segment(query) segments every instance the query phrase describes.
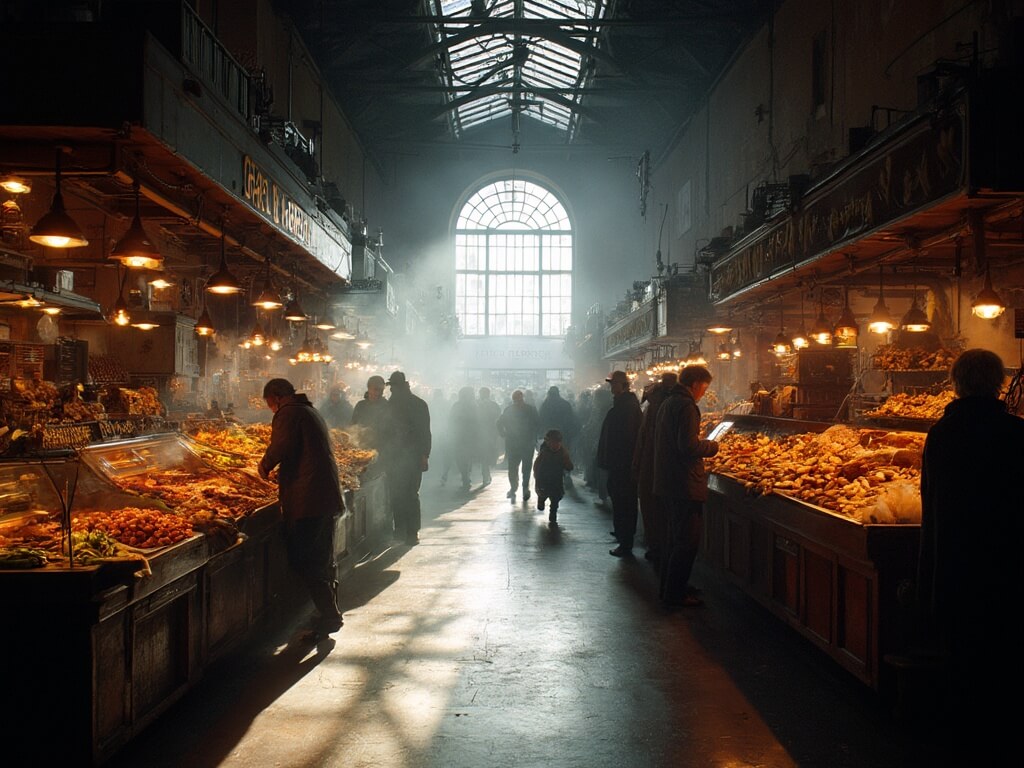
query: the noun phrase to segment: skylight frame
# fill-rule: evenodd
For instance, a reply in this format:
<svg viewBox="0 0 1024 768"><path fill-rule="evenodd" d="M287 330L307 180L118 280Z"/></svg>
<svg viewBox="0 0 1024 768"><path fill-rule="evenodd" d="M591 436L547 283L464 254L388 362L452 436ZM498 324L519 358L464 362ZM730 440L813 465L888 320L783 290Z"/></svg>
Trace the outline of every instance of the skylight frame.
<svg viewBox="0 0 1024 768"><path fill-rule="evenodd" d="M579 122L577 109L582 101L582 91L591 76L583 70L584 56L540 35L500 33L488 34L486 23L481 23L481 34L450 46L439 60L439 76L443 84L452 89L446 97L453 106L449 114L452 132L457 139L471 128L514 115L513 95L517 92L521 100L518 106L519 114L546 123L566 132L568 140L572 140ZM573 0L569 2L545 0L489 0L487 18L564 19L599 20L605 17L609 4L603 0ZM471 17L471 0L429 0L435 16L464 20ZM594 45L601 34L601 26L565 24L560 31L574 39ZM432 25L433 40L439 43L466 30L466 24L446 25L442 22ZM527 44L530 54L521 67L521 85L517 86L514 79L513 52L517 44ZM564 95L557 100L537 89L565 90ZM478 98L472 97L476 88L484 91ZM517 3L523 8L521 16L517 14Z"/></svg>

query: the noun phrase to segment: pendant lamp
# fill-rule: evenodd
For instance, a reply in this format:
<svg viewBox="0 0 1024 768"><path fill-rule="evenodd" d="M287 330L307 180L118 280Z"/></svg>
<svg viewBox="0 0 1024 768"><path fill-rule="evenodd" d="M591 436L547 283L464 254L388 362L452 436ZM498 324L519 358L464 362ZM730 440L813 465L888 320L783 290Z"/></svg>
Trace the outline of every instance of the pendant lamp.
<svg viewBox="0 0 1024 768"><path fill-rule="evenodd" d="M832 327L827 318L824 312L823 305L823 289L819 296L819 314L811 331L811 338L820 345L830 345L832 342Z"/></svg>
<svg viewBox="0 0 1024 768"><path fill-rule="evenodd" d="M135 213L129 228L113 248L110 254L110 259L118 261L126 267L139 269L158 270L163 268L163 258L156 247L149 238L142 225L140 213L140 186L137 180L133 183L135 202Z"/></svg>
<svg viewBox="0 0 1024 768"><path fill-rule="evenodd" d="M66 212L61 191L61 158L62 148L58 148L56 157L55 180L56 189L51 204L50 211L39 220L30 232L29 240L42 245L57 248L69 248L87 246L88 242L81 229Z"/></svg>
<svg viewBox="0 0 1024 768"><path fill-rule="evenodd" d="M902 330L914 333L926 332L930 330L931 324L925 312L919 308L917 301L916 285L912 301L911 306L901 320L900 326Z"/></svg>
<svg viewBox="0 0 1024 768"><path fill-rule="evenodd" d="M273 286L270 259L266 259L266 272L263 287L260 294L253 303L253 306L266 310L273 310L281 308L283 304L280 296Z"/></svg>
<svg viewBox="0 0 1024 768"><path fill-rule="evenodd" d="M734 359L739 358L743 356L743 351L740 340L740 334L738 330L733 343L732 350L732 355Z"/></svg>
<svg viewBox="0 0 1024 768"><path fill-rule="evenodd" d="M220 263L218 269L208 280L206 286L206 291L220 295L233 295L239 293L241 289L240 283L228 268L226 258L226 237L222 228Z"/></svg>
<svg viewBox="0 0 1024 768"><path fill-rule="evenodd" d="M112 306L109 318L116 325L124 327L130 324L131 320L127 304L124 297L124 279L119 276L119 294L118 298Z"/></svg>
<svg viewBox="0 0 1024 768"><path fill-rule="evenodd" d="M800 292L800 324L799 329L792 339L793 350L800 350L809 347L810 341L806 329L804 310L804 296L802 290Z"/></svg>
<svg viewBox="0 0 1024 768"><path fill-rule="evenodd" d="M845 349L856 349L858 345L859 329L848 300L848 289L844 290L844 306L833 332L833 343L836 348Z"/></svg>
<svg viewBox="0 0 1024 768"><path fill-rule="evenodd" d="M195 331L197 335L205 337L213 335L216 332L204 301L204 306L195 326Z"/></svg>
<svg viewBox="0 0 1024 768"><path fill-rule="evenodd" d="M872 333L881 334L887 333L893 329L894 325L889 309L885 303L883 291L883 268L879 266L879 297L868 320L868 328Z"/></svg>
<svg viewBox="0 0 1024 768"><path fill-rule="evenodd" d="M994 291L991 281L990 270L986 265L986 275L983 289L974 299L971 306L972 314L983 319L995 319L1004 313L1006 306L999 295Z"/></svg>
<svg viewBox="0 0 1024 768"><path fill-rule="evenodd" d="M784 325L784 312L780 303L780 330L772 344L772 350L775 355L779 357L792 353L793 349L793 341L786 335Z"/></svg>

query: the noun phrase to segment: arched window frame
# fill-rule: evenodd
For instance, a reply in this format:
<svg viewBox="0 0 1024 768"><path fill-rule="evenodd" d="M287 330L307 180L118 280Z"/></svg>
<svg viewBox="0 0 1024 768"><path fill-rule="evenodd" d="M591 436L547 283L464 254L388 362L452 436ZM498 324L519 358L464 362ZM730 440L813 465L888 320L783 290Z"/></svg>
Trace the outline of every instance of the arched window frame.
<svg viewBox="0 0 1024 768"><path fill-rule="evenodd" d="M468 198L458 214L454 236L455 310L463 337L524 336L544 338L563 338L571 322L574 235L566 208L550 189L528 180L505 178L484 185Z"/></svg>

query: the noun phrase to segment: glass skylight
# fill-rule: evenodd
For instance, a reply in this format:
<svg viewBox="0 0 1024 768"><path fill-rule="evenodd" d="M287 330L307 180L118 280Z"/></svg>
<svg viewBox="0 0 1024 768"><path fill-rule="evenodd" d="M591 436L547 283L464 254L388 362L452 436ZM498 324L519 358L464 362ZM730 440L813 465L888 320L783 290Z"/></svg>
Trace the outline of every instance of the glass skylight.
<svg viewBox="0 0 1024 768"><path fill-rule="evenodd" d="M475 3L484 9L478 24L438 22L433 28L435 41L446 46L444 54L439 57L440 75L444 84L452 88L448 95L453 132L458 137L467 129L500 118L513 117L513 130L518 131L517 119L527 116L566 131L571 139L578 125L577 113L582 91L591 76L584 69L587 54L597 43L602 28L595 24L572 24L571 19L600 20L605 16L608 4L600 0L483 0ZM464 21L473 17L473 0L429 0L435 15ZM557 27L531 25L528 21L541 19L567 20Z"/></svg>

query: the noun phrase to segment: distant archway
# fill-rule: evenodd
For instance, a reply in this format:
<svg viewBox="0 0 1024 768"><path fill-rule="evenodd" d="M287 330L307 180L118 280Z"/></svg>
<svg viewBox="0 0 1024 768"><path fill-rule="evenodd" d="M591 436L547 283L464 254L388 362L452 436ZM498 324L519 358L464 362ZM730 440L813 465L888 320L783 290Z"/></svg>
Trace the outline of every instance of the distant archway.
<svg viewBox="0 0 1024 768"><path fill-rule="evenodd" d="M571 321L574 237L566 208L550 190L528 180L508 178L486 184L469 197L458 215L455 231L455 309L463 336L531 336L549 338L564 337Z"/></svg>

